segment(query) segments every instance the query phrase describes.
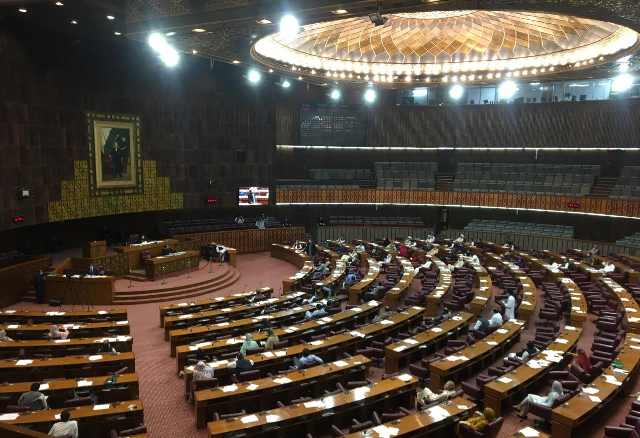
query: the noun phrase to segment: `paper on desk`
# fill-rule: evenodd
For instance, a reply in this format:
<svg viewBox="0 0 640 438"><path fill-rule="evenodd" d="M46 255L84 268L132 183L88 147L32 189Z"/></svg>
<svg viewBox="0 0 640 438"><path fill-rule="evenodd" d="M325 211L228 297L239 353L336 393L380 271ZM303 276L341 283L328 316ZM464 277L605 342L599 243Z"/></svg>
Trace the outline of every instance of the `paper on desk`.
<svg viewBox="0 0 640 438"><path fill-rule="evenodd" d="M224 386L221 388L223 392L232 392L237 390L238 388L236 384L232 384L230 385Z"/></svg>
<svg viewBox="0 0 640 438"><path fill-rule="evenodd" d="M398 375L398 379L403 380L401 381L407 382L412 379L412 376L406 373L399 376Z"/></svg>
<svg viewBox="0 0 640 438"><path fill-rule="evenodd" d="M381 321L381 324L386 325L394 324L394 322L390 320L386 319Z"/></svg>
<svg viewBox="0 0 640 438"><path fill-rule="evenodd" d="M462 405L457 405L458 409L465 410L472 408L470 406Z"/></svg>
<svg viewBox="0 0 640 438"><path fill-rule="evenodd" d="M353 336L358 336L364 338L365 336L365 334L361 333L358 331L350 331L352 332L348 332Z"/></svg>
<svg viewBox="0 0 640 438"><path fill-rule="evenodd" d="M389 438L392 436L396 436L399 430L398 428L389 427L384 425L381 425L373 427L373 430L378 434L379 438Z"/></svg>
<svg viewBox="0 0 640 438"><path fill-rule="evenodd" d="M572 326L565 326L565 329L568 330L576 330L576 328Z"/></svg>
<svg viewBox="0 0 640 438"><path fill-rule="evenodd" d="M125 325L129 323L128 320L124 320L126 321L117 321L116 324L119 325Z"/></svg>
<svg viewBox="0 0 640 438"><path fill-rule="evenodd" d="M274 353L276 356L277 357L281 357L286 355L286 351L284 351L280 350L282 351L277 351Z"/></svg>
<svg viewBox="0 0 640 438"><path fill-rule="evenodd" d="M182 319L190 318L194 315L190 314L184 314L186 315L181 315L177 318Z"/></svg>
<svg viewBox="0 0 640 438"><path fill-rule="evenodd" d="M241 418L241 421L246 424L249 423L258 421L258 417L255 415L250 415Z"/></svg>
<svg viewBox="0 0 640 438"><path fill-rule="evenodd" d="M220 327L227 326L229 325L229 322L221 322L223 323L219 323L216 325Z"/></svg>
<svg viewBox="0 0 640 438"><path fill-rule="evenodd" d="M318 340L316 341L309 342L310 345L318 346L323 344L325 342L321 340Z"/></svg>
<svg viewBox="0 0 640 438"><path fill-rule="evenodd" d="M61 418L61 414L57 414L53 417L57 420L60 420Z"/></svg>
<svg viewBox="0 0 640 438"><path fill-rule="evenodd" d="M418 340L417 342L416 340L411 338L406 338L408 339L405 339L401 342L404 342L408 344L412 344L413 345L418 344Z"/></svg>
<svg viewBox="0 0 640 438"><path fill-rule="evenodd" d="M394 351L399 352L400 352L406 349L408 347L404 345L400 345L402 346L399 346L395 348L393 348Z"/></svg>
<svg viewBox="0 0 640 438"><path fill-rule="evenodd" d="M531 427L526 427L518 431L525 437L535 437L539 436L539 432Z"/></svg>
<svg viewBox="0 0 640 438"><path fill-rule="evenodd" d="M450 416L449 412L440 406L435 406L429 409L428 408L429 416L431 417L437 422L449 417Z"/></svg>
<svg viewBox="0 0 640 438"><path fill-rule="evenodd" d="M259 385L255 384L250 384L252 385L248 385L247 388L248 390L253 391L259 387Z"/></svg>
<svg viewBox="0 0 640 438"><path fill-rule="evenodd" d="M98 404L100 405L95 405L93 406L93 410L104 410L109 409L110 404Z"/></svg>
<svg viewBox="0 0 640 438"><path fill-rule="evenodd" d="M493 341L487 341L486 343L489 345L493 346L497 346L498 344L497 342Z"/></svg>
<svg viewBox="0 0 640 438"><path fill-rule="evenodd" d="M106 311L102 310L97 312L99 313L97 314L101 314L101 315L109 313Z"/></svg>
<svg viewBox="0 0 640 438"><path fill-rule="evenodd" d="M11 324L13 325L8 325L8 328L11 329L16 329L20 327L20 325L18 324Z"/></svg>
<svg viewBox="0 0 640 438"><path fill-rule="evenodd" d="M598 396L590 395L589 397L591 401L598 403L602 402L602 401Z"/></svg>
<svg viewBox="0 0 640 438"><path fill-rule="evenodd" d="M276 383L281 384L283 384L290 383L292 380L286 377L283 377L272 380Z"/></svg>
<svg viewBox="0 0 640 438"><path fill-rule="evenodd" d="M79 381L77 381L77 386L80 387L92 386L93 385L93 381L81 380Z"/></svg>
<svg viewBox="0 0 640 438"><path fill-rule="evenodd" d="M622 384L623 383L619 381L613 376L609 375L605 375L605 379L607 383L613 384L617 386L621 386Z"/></svg>
<svg viewBox="0 0 640 438"><path fill-rule="evenodd" d="M359 307L354 307L349 309L350 311L359 312L363 310Z"/></svg>
<svg viewBox="0 0 640 438"><path fill-rule="evenodd" d="M23 366L31 364L34 361L29 359L25 360L24 359L22 360L18 360L16 363L17 366Z"/></svg>
<svg viewBox="0 0 640 438"><path fill-rule="evenodd" d="M444 331L441 328L435 327L430 330L437 333Z"/></svg>
<svg viewBox="0 0 640 438"><path fill-rule="evenodd" d="M512 379L508 378L503 376L497 379L496 380L502 383L509 383L513 381Z"/></svg>
<svg viewBox="0 0 640 438"><path fill-rule="evenodd" d="M9 414L4 414L0 415L0 421L9 421L17 419L19 415L18 413L7 413Z"/></svg>
<svg viewBox="0 0 640 438"><path fill-rule="evenodd" d="M569 341L566 339L559 338L555 340L558 341L556 342L563 344L567 344Z"/></svg>
<svg viewBox="0 0 640 438"><path fill-rule="evenodd" d="M505 334L508 333L508 330L504 329L497 329L496 332L501 334Z"/></svg>
<svg viewBox="0 0 640 438"><path fill-rule="evenodd" d="M90 361L94 361L103 359L103 356L101 355L93 355L89 356L89 358Z"/></svg>
<svg viewBox="0 0 640 438"><path fill-rule="evenodd" d="M266 422L268 423L272 423L278 421L278 418L280 418L276 415L266 415Z"/></svg>
<svg viewBox="0 0 640 438"><path fill-rule="evenodd" d="M56 343L68 343L72 340L68 339L59 339L54 341Z"/></svg>

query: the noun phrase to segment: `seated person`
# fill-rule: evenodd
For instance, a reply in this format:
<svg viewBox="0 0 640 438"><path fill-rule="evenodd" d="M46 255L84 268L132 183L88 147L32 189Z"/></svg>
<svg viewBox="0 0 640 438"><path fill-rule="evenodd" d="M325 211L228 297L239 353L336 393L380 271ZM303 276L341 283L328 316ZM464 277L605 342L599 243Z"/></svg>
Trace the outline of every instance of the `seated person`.
<svg viewBox="0 0 640 438"><path fill-rule="evenodd" d="M254 364L254 361L245 358L245 356L241 353L237 353L236 360L231 362L227 364L227 368L232 369L236 369L238 373L249 371L251 371Z"/></svg>
<svg viewBox="0 0 640 438"><path fill-rule="evenodd" d="M422 390L417 392L417 396L418 400L426 404L434 402L440 402L445 401L455 393L455 384L451 381L447 381L444 386L443 391L439 394L433 392L427 387Z"/></svg>
<svg viewBox="0 0 640 438"><path fill-rule="evenodd" d="M327 273L331 271L330 260L327 259L324 263L320 263L315 269L315 272L321 274L323 273Z"/></svg>
<svg viewBox="0 0 640 438"><path fill-rule="evenodd" d="M380 314L375 316L373 320L372 319L372 323L377 323L381 321L392 317L397 314L397 311L395 311L391 310L388 306L385 306L385 311Z"/></svg>
<svg viewBox="0 0 640 438"><path fill-rule="evenodd" d="M264 348L268 351L273 351L274 349L275 344L279 342L279 337L275 334L273 329L269 329L268 332L268 337L265 343L264 344Z"/></svg>
<svg viewBox="0 0 640 438"><path fill-rule="evenodd" d="M427 255L429 256L433 256L438 254L439 250L437 246L433 246L429 251L428 249Z"/></svg>
<svg viewBox="0 0 640 438"><path fill-rule="evenodd" d="M435 237L433 233L429 233L429 234L426 240L427 243L431 243L430 244L435 242Z"/></svg>
<svg viewBox="0 0 640 438"><path fill-rule="evenodd" d="M603 267L601 270L601 272L605 274L613 272L615 272L616 267L615 266L613 263L606 261L603 262Z"/></svg>
<svg viewBox="0 0 640 438"><path fill-rule="evenodd" d="M3 342L9 341L13 341L13 339L7 336L5 330L0 330L0 341L5 341Z"/></svg>
<svg viewBox="0 0 640 438"><path fill-rule="evenodd" d="M478 432L482 432L486 427L487 425L495 420L495 415L493 409L486 407L483 412L475 411L474 416L463 421L460 421L456 427L456 435L461 436L459 432L460 425L464 425L470 429Z"/></svg>
<svg viewBox="0 0 640 438"><path fill-rule="evenodd" d="M406 257L408 254L408 250L405 244L402 244L400 249L399 254L404 257Z"/></svg>
<svg viewBox="0 0 640 438"><path fill-rule="evenodd" d="M478 256L470 251L467 251L467 258L471 263L475 264L479 264L480 261L479 260Z"/></svg>
<svg viewBox="0 0 640 438"><path fill-rule="evenodd" d="M585 264L591 266L595 263L595 261L590 251L582 261Z"/></svg>
<svg viewBox="0 0 640 438"><path fill-rule="evenodd" d="M383 242L383 246L386 247L390 244L390 241L388 237L386 237Z"/></svg>
<svg viewBox="0 0 640 438"><path fill-rule="evenodd" d="M371 300L379 291L379 290L383 288L383 286L381 282L377 282L379 283L369 291L361 291L360 296L360 301L362 302Z"/></svg>
<svg viewBox="0 0 640 438"><path fill-rule="evenodd" d="M335 283L331 283L331 284L324 286L321 288L321 292L325 295L323 296L328 299L329 297L337 295L336 294L334 288Z"/></svg>
<svg viewBox="0 0 640 438"><path fill-rule="evenodd" d="M515 247L513 243L514 242L508 241L507 240L503 246L504 248L508 248L510 251L514 251L515 249Z"/></svg>
<svg viewBox="0 0 640 438"><path fill-rule="evenodd" d="M48 409L46 399L43 393L39 391L40 383L34 382L36 383L32 383L29 391L21 395L18 401L18 406L27 406L30 411L35 411Z"/></svg>
<svg viewBox="0 0 640 438"><path fill-rule="evenodd" d="M486 333L490 325L490 321L485 318L482 315L478 314L477 316L477 320L473 327L473 329L482 333Z"/></svg>
<svg viewBox="0 0 640 438"><path fill-rule="evenodd" d="M465 239L465 238L464 234L461 233L458 238L457 237L454 241L454 243L463 243Z"/></svg>
<svg viewBox="0 0 640 438"><path fill-rule="evenodd" d="M329 248L329 245L327 240L324 240L321 245L324 248Z"/></svg>
<svg viewBox="0 0 640 438"><path fill-rule="evenodd" d="M322 216L319 216L317 223L317 226L326 226L326 224Z"/></svg>
<svg viewBox="0 0 640 438"><path fill-rule="evenodd" d="M392 263L393 259L391 254L387 254L384 260L383 260L379 262L378 263L379 266L383 266L381 265L386 264Z"/></svg>
<svg viewBox="0 0 640 438"><path fill-rule="evenodd" d="M173 249L167 244L165 244L162 250L162 254L165 255L173 254L177 252Z"/></svg>
<svg viewBox="0 0 640 438"><path fill-rule="evenodd" d="M70 410L64 410L60 415L60 421L53 424L48 434L48 435L56 437L60 437L69 435L73 438L78 438L78 425L76 420L70 421Z"/></svg>
<svg viewBox="0 0 640 438"><path fill-rule="evenodd" d="M522 361L524 361L528 358L539 352L539 349L535 345L534 341L528 341L525 347L520 351L515 353L511 353L507 356L511 358L516 358Z"/></svg>
<svg viewBox="0 0 640 438"><path fill-rule="evenodd" d="M196 351L196 354L195 359L199 361L209 362L210 360L209 356L200 348L199 347Z"/></svg>
<svg viewBox="0 0 640 438"><path fill-rule="evenodd" d="M296 241L293 245L293 249L302 250L304 250L306 246L305 242L301 241Z"/></svg>
<svg viewBox="0 0 640 438"><path fill-rule="evenodd" d="M425 318L425 323L429 324L434 323L438 324L450 318L453 314L454 313L450 310L445 308L442 314L437 316L433 318Z"/></svg>
<svg viewBox="0 0 640 438"><path fill-rule="evenodd" d="M407 237L404 242L405 245L408 246L414 246L416 245L414 241L413 241L411 236L407 236Z"/></svg>
<svg viewBox="0 0 640 438"><path fill-rule="evenodd" d="M352 272L347 275L347 276L344 283L343 284L343 288L346 289L353 285L357 282L357 279L355 273Z"/></svg>
<svg viewBox="0 0 640 438"><path fill-rule="evenodd" d="M360 243L355 246L356 251L360 252L364 252L365 250L365 246L361 243Z"/></svg>
<svg viewBox="0 0 640 438"><path fill-rule="evenodd" d="M591 254L598 254L599 250L597 246L595 244L590 251Z"/></svg>
<svg viewBox="0 0 640 438"><path fill-rule="evenodd" d="M322 359L310 353L309 348L304 348L302 352L302 356L299 358L295 357L293 358L294 366L299 370L306 368L307 365L314 361L321 365L324 363Z"/></svg>
<svg viewBox="0 0 640 438"><path fill-rule="evenodd" d="M268 223L270 220L270 218L264 213L263 212L260 218L264 223Z"/></svg>
<svg viewBox="0 0 640 438"><path fill-rule="evenodd" d="M478 239L478 241L474 243L476 244L474 246L478 248L482 249L484 248L484 244L482 240L483 239Z"/></svg>
<svg viewBox="0 0 640 438"><path fill-rule="evenodd" d="M258 330L259 332L263 332L271 328L275 327L275 325L274 324L270 322L270 320L265 318L261 320L260 326Z"/></svg>
<svg viewBox="0 0 640 438"><path fill-rule="evenodd" d="M376 247L373 247L371 253L371 254L373 257L377 257L381 255L381 251L380 248Z"/></svg>
<svg viewBox="0 0 640 438"><path fill-rule="evenodd" d="M223 245L216 245L216 253L218 254L217 261L220 262L224 262L226 257L227 257L227 249L228 248Z"/></svg>
<svg viewBox="0 0 640 438"><path fill-rule="evenodd" d="M243 224L245 221L242 215L235 217L234 222L237 224Z"/></svg>
<svg viewBox="0 0 640 438"><path fill-rule="evenodd" d="M416 263L420 262L420 260L419 256L417 252L414 252L410 259L410 260L412 263Z"/></svg>
<svg viewBox="0 0 640 438"><path fill-rule="evenodd" d="M345 236L343 235L341 235L337 241L338 244L340 245L344 245L346 243Z"/></svg>
<svg viewBox="0 0 640 438"><path fill-rule="evenodd" d="M265 229L265 225L264 221L260 218L255 222L255 226L259 229Z"/></svg>
<svg viewBox="0 0 640 438"><path fill-rule="evenodd" d="M562 384L558 381L554 381L550 393L545 397L534 394L528 394L521 403L513 406L519 411L517 416L526 420L529 409L530 403L534 403L551 408L554 404L555 400L563 396L563 391Z"/></svg>
<svg viewBox="0 0 640 438"><path fill-rule="evenodd" d="M289 221L287 217L286 217L282 220L281 225L283 227L291 227L291 223Z"/></svg>
<svg viewBox="0 0 640 438"><path fill-rule="evenodd" d="M580 366L586 373L590 373L592 365L589 357L584 349L580 348L578 349L577 350L577 357L575 361L576 365Z"/></svg>
<svg viewBox="0 0 640 438"><path fill-rule="evenodd" d="M102 343L98 351L98 353L106 353L117 354L117 352L115 348L111 347L109 340L105 339Z"/></svg>
<svg viewBox="0 0 640 438"><path fill-rule="evenodd" d="M47 335L48 338L57 339L67 339L71 333L66 329L63 327L61 330L57 325L53 324L51 328L49 333Z"/></svg>
<svg viewBox="0 0 640 438"><path fill-rule="evenodd" d="M322 301L324 298L323 294L321 290L322 289L316 289L313 296L307 301L310 303L312 303Z"/></svg>
<svg viewBox="0 0 640 438"><path fill-rule="evenodd" d="M196 365L195 369L193 373L193 380L195 381L206 380L210 380L214 378L214 369L211 367L206 365L204 361L199 361Z"/></svg>
<svg viewBox="0 0 640 438"><path fill-rule="evenodd" d="M503 323L503 319L499 309L498 308L494 308L492 312L492 316L489 321L491 327L492 326L501 326Z"/></svg>
<svg viewBox="0 0 640 438"><path fill-rule="evenodd" d="M387 246L386 244L386 248L393 251L396 251L397 249L396 245L392 242L390 242Z"/></svg>
<svg viewBox="0 0 640 438"><path fill-rule="evenodd" d="M326 314L325 310L323 305L319 303L313 311L309 310L305 313L305 318L308 319L313 319L322 315Z"/></svg>
<svg viewBox="0 0 640 438"><path fill-rule="evenodd" d="M85 273L87 275L98 275L98 271L97 267L94 266L93 263L89 263L91 264L86 268Z"/></svg>
<svg viewBox="0 0 640 438"><path fill-rule="evenodd" d="M459 258L453 265L449 264L448 267L450 271L454 271L456 269L462 268L464 265L464 260L461 258Z"/></svg>
<svg viewBox="0 0 640 438"><path fill-rule="evenodd" d="M247 334L245 338L245 342L241 345L240 352L241 354L246 355L248 349L252 349L259 348L259 346L257 342L253 340L252 334Z"/></svg>

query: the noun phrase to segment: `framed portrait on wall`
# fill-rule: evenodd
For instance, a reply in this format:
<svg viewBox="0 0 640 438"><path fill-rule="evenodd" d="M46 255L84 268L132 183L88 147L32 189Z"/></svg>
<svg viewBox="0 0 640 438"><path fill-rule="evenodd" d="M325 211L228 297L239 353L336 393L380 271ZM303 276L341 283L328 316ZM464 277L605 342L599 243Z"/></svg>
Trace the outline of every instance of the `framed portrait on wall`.
<svg viewBox="0 0 640 438"><path fill-rule="evenodd" d="M140 120L139 116L121 114L105 114L89 112L87 116L87 123L89 154L89 174L92 194L95 196L121 194L137 194L142 193L142 165L140 147Z"/></svg>

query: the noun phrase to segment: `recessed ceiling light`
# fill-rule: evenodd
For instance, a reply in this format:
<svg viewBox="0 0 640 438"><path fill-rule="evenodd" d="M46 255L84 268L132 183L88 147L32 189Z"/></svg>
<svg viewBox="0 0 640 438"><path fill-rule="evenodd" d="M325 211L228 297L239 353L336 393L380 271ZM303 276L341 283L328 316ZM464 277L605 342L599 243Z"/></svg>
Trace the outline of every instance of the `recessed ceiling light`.
<svg viewBox="0 0 640 438"><path fill-rule="evenodd" d="M331 11L333 14L344 14L348 12L347 10L343 9L340 9Z"/></svg>
<svg viewBox="0 0 640 438"><path fill-rule="evenodd" d="M55 4L55 5L60 6L64 6L64 5L61 1L57 1Z"/></svg>
<svg viewBox="0 0 640 438"><path fill-rule="evenodd" d="M75 20L73 20L72 19L71 24L77 25L79 23Z"/></svg>
<svg viewBox="0 0 640 438"><path fill-rule="evenodd" d="M120 36L121 34L122 33L117 31L113 33L117 36Z"/></svg>
<svg viewBox="0 0 640 438"><path fill-rule="evenodd" d="M269 69L269 73L273 73L275 71L273 69Z"/></svg>
<svg viewBox="0 0 640 438"><path fill-rule="evenodd" d="M270 24L273 22L267 19L262 19L257 21L258 24Z"/></svg>
<svg viewBox="0 0 640 438"><path fill-rule="evenodd" d="M198 51L194 49L193 51L192 49L192 54L197 54L198 52Z"/></svg>
<svg viewBox="0 0 640 438"><path fill-rule="evenodd" d="M176 32L168 32L167 31L166 36L172 36L176 34Z"/></svg>
<svg viewBox="0 0 640 438"><path fill-rule="evenodd" d="M110 20L114 20L115 18L115 16L111 15L107 15L107 19Z"/></svg>
<svg viewBox="0 0 640 438"><path fill-rule="evenodd" d="M303 78L304 77L300 76L299 75L298 80L302 80Z"/></svg>
<svg viewBox="0 0 640 438"><path fill-rule="evenodd" d="M238 64L241 62L237 60L233 60L232 63L234 64Z"/></svg>
<svg viewBox="0 0 640 438"><path fill-rule="evenodd" d="M206 30L201 28L196 28L192 30L194 31L193 32L199 33L206 32Z"/></svg>
<svg viewBox="0 0 640 438"><path fill-rule="evenodd" d="M27 13L27 9L25 8L19 8L19 10L18 8L19 12L23 13Z"/></svg>

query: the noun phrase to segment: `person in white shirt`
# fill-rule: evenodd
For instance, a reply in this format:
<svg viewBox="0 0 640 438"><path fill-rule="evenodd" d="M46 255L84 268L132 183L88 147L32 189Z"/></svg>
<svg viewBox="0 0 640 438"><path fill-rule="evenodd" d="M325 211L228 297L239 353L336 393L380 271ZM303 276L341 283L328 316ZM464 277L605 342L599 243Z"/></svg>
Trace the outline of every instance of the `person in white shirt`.
<svg viewBox="0 0 640 438"><path fill-rule="evenodd" d="M449 270L452 271L457 268L459 268L463 267L464 263L465 262L461 259L457 259L459 260L453 265L448 265Z"/></svg>
<svg viewBox="0 0 640 438"><path fill-rule="evenodd" d="M255 222L255 226L259 229L265 229L264 221L260 218Z"/></svg>
<svg viewBox="0 0 640 438"><path fill-rule="evenodd" d="M430 233L427 238L426 241L427 243L431 243L435 242L435 237L434 235Z"/></svg>
<svg viewBox="0 0 640 438"><path fill-rule="evenodd" d="M406 246L415 246L415 242L413 242L412 237L413 236L407 236L407 237L404 242Z"/></svg>
<svg viewBox="0 0 640 438"><path fill-rule="evenodd" d="M392 258L391 254L387 254L387 255L383 261L378 262L378 265L381 266L382 266L383 263L390 263L392 262Z"/></svg>
<svg viewBox="0 0 640 438"><path fill-rule="evenodd" d="M54 423L49 432L48 435L58 437L69 435L73 438L78 438L78 428L77 421L70 421L70 410L64 410L60 415L61 421Z"/></svg>
<svg viewBox="0 0 640 438"><path fill-rule="evenodd" d="M490 320L489 319L490 326L501 326L503 323L502 315L500 313L499 309L495 308L493 310L493 314Z"/></svg>
<svg viewBox="0 0 640 438"><path fill-rule="evenodd" d="M597 247L597 246L594 245L592 249L590 251L591 254L598 254L599 250Z"/></svg>
<svg viewBox="0 0 640 438"><path fill-rule="evenodd" d="M615 270L615 265L612 263L605 261L603 263L603 267L601 271L604 273L608 273L616 271Z"/></svg>
<svg viewBox="0 0 640 438"><path fill-rule="evenodd" d="M419 266L414 269L414 275L417 275L421 269L431 270L430 269L432 265L432 261L428 257L427 259L424 264L423 264Z"/></svg>
<svg viewBox="0 0 640 438"><path fill-rule="evenodd" d="M364 252L365 250L364 244L363 246L361 242L360 244L358 244L355 248L356 250L360 252Z"/></svg>
<svg viewBox="0 0 640 438"><path fill-rule="evenodd" d="M242 224L244 223L244 219L243 216L236 216L234 220L236 224Z"/></svg>
<svg viewBox="0 0 640 438"><path fill-rule="evenodd" d="M343 245L346 241L344 235L341 235L339 239L337 241L338 244Z"/></svg>
<svg viewBox="0 0 640 438"><path fill-rule="evenodd" d="M507 292L507 300L502 302L505 306L505 316L507 320L515 319L515 312L516 302L515 298L511 292Z"/></svg>
<svg viewBox="0 0 640 438"><path fill-rule="evenodd" d="M461 233L459 237L454 240L455 243L460 243L464 242L465 238L464 234Z"/></svg>

